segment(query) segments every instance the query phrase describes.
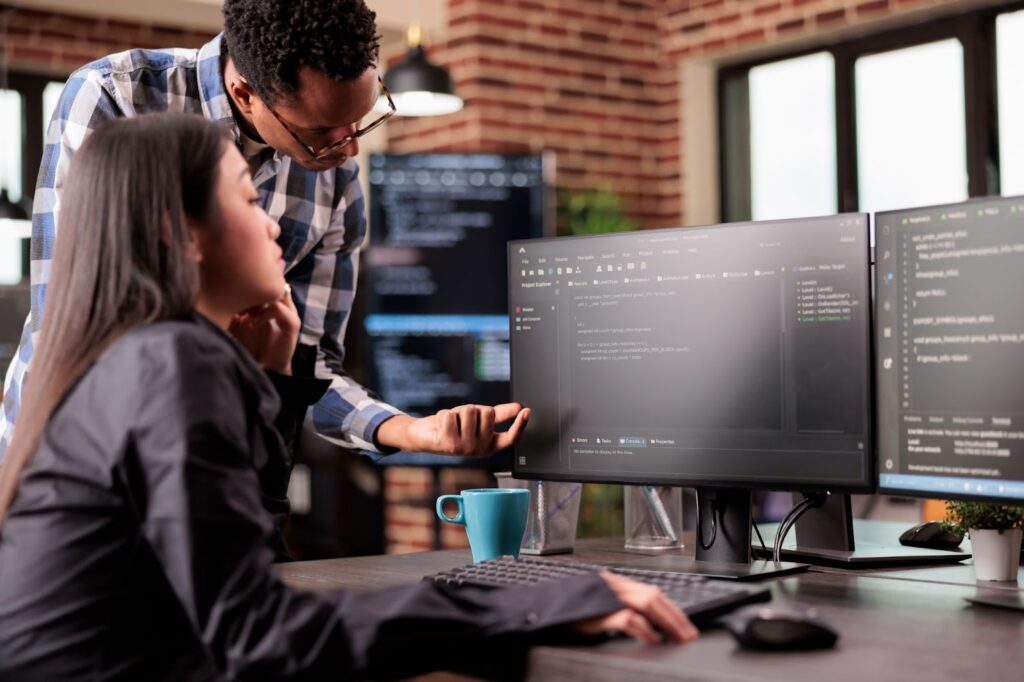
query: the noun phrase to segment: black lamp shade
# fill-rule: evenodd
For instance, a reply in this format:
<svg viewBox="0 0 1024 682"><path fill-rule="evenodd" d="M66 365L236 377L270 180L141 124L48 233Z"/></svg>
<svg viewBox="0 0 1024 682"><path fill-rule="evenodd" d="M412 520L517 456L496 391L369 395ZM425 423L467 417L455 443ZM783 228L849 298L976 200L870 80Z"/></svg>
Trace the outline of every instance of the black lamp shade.
<svg viewBox="0 0 1024 682"><path fill-rule="evenodd" d="M408 49L404 60L388 70L384 78L385 84L391 93L400 93L414 91L424 91L445 94L454 94L454 85L448 72L443 68L429 62L422 46L413 46Z"/></svg>
<svg viewBox="0 0 1024 682"><path fill-rule="evenodd" d="M462 100L456 95L453 82L447 70L428 61L425 51L421 45L414 45L409 48L403 61L389 69L384 77L384 82L394 99L398 115L415 116L441 115L455 112L462 108Z"/></svg>

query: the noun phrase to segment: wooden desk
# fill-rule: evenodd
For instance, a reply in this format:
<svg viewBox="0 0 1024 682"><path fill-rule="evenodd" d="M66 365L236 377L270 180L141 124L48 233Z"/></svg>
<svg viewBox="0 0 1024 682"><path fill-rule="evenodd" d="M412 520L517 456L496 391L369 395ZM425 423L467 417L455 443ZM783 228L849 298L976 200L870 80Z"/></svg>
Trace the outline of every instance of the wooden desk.
<svg viewBox="0 0 1024 682"><path fill-rule="evenodd" d="M611 680L808 680L834 682L849 680L1007 681L1024 679L1024 620L1020 613L968 606L962 599L978 590L965 576L973 576L971 567L942 567L934 569L914 569L913 574L942 571L942 582L876 573L812 572L772 582L775 607L816 608L820 616L841 632L840 642L834 650L806 653L762 653L740 650L728 634L719 630L706 631L696 642L683 646L648 646L624 640L586 648L537 647L531 652L527 677L531 680ZM438 571L470 562L469 552L462 550L292 563L278 567L283 579L293 586L313 590L344 588L362 590L411 582ZM586 561L614 560L625 556L620 540L580 540L575 558Z"/></svg>

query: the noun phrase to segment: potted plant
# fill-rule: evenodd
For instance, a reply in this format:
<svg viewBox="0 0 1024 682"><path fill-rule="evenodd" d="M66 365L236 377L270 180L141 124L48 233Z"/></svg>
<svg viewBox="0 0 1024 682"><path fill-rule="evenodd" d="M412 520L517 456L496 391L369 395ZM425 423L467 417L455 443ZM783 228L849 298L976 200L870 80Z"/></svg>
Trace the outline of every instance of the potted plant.
<svg viewBox="0 0 1024 682"><path fill-rule="evenodd" d="M626 216L620 199L607 184L595 189L575 191L564 190L560 193L559 202L560 224L563 229L574 235L587 235L634 230L638 224Z"/></svg>
<svg viewBox="0 0 1024 682"><path fill-rule="evenodd" d="M1021 547L1022 531L1024 527L1024 507L1020 507L973 502L947 502L947 513L946 524L948 529L961 534L969 533L974 561L976 577L979 581L1016 581L1017 577Z"/></svg>

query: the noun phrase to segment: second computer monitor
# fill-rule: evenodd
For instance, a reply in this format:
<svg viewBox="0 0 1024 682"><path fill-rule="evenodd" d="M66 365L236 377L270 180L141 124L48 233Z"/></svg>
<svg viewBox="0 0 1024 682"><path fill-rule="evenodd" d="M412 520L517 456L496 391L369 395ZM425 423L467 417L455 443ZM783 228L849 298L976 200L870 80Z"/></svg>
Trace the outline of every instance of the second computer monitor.
<svg viewBox="0 0 1024 682"><path fill-rule="evenodd" d="M886 492L934 497L988 500L1010 504L1024 502L1024 309L1020 301L1024 285L1024 197L987 199L958 204L880 213L877 222L877 356L880 487Z"/></svg>
<svg viewBox="0 0 1024 682"><path fill-rule="evenodd" d="M513 242L508 246L513 398L534 410L531 422L516 450L514 467L517 477L613 482L658 483L703 487L865 491L873 486L871 415L871 362L868 216L852 214L821 218L644 231L623 234Z"/></svg>

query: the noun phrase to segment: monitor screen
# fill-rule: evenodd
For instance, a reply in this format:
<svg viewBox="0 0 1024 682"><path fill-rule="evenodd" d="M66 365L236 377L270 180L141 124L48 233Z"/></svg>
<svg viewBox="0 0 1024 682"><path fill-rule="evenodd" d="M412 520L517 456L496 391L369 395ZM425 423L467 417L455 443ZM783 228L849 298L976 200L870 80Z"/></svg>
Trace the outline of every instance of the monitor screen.
<svg viewBox="0 0 1024 682"><path fill-rule="evenodd" d="M507 241L543 236L546 204L543 156L510 156L491 154L376 154L370 159L370 245L365 255L369 313L449 315L490 315L507 313L507 283L504 275Z"/></svg>
<svg viewBox="0 0 1024 682"><path fill-rule="evenodd" d="M821 218L644 231L612 235L516 242L509 245L509 267L513 398L534 409L531 421L515 451L514 467L517 477L775 489L868 490L873 484L870 390L869 228L867 215L853 214Z"/></svg>
<svg viewBox="0 0 1024 682"><path fill-rule="evenodd" d="M546 163L541 155L455 154L377 154L370 159L370 242L364 257L365 277L362 283L368 386L387 402L411 414L423 416L463 404L496 404L510 401L506 261L506 244L511 240L542 237L547 220ZM408 461L408 455L386 459L391 463ZM452 457L438 460L452 464Z"/></svg>
<svg viewBox="0 0 1024 682"><path fill-rule="evenodd" d="M980 200L959 204L880 213L876 221L876 286L879 483L886 492L946 498L973 498L1007 502L1024 500L1024 309L1019 300L1024 287L1024 197Z"/></svg>

